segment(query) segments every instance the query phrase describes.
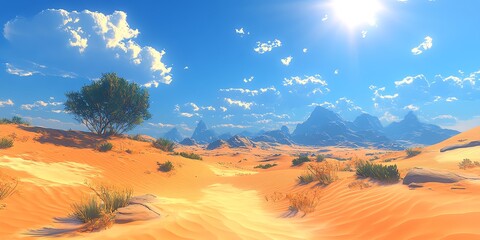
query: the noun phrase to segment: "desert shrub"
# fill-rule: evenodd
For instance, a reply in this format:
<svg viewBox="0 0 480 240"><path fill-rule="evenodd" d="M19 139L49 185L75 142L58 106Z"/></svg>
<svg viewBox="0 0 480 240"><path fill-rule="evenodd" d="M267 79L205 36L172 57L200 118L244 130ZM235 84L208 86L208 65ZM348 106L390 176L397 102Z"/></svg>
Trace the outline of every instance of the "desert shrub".
<svg viewBox="0 0 480 240"><path fill-rule="evenodd" d="M105 152L109 151L113 148L113 144L109 142L105 142L101 144L100 144L98 148L99 151L101 152Z"/></svg>
<svg viewBox="0 0 480 240"><path fill-rule="evenodd" d="M158 168L158 170L164 172L168 172L174 169L174 166L172 162L171 161L167 161L163 163L161 163L157 162Z"/></svg>
<svg viewBox="0 0 480 240"><path fill-rule="evenodd" d="M408 148L405 150L408 158L413 157L420 154L421 153L421 149L419 148Z"/></svg>
<svg viewBox="0 0 480 240"><path fill-rule="evenodd" d="M289 209L291 212L295 212L295 213L300 211L304 212L305 215L309 213L314 212L317 205L318 205L320 197L320 192L318 191L314 191L312 192L303 192L299 193L289 194L286 195L286 199L288 199L290 206L289 204Z"/></svg>
<svg viewBox="0 0 480 240"><path fill-rule="evenodd" d="M396 165L390 165L386 166L381 164L377 164L368 162L360 162L357 166L356 175L360 177L366 178L368 177L384 182L398 182L400 178L399 172Z"/></svg>
<svg viewBox="0 0 480 240"><path fill-rule="evenodd" d="M0 141L0 149L4 149L12 147L14 142L13 139L7 138L1 138Z"/></svg>
<svg viewBox="0 0 480 240"><path fill-rule="evenodd" d="M269 164L260 164L254 167L255 168L267 169L278 165L276 163L272 164L268 163Z"/></svg>
<svg viewBox="0 0 480 240"><path fill-rule="evenodd" d="M128 149L124 151L127 152L125 153L131 154L134 152L130 149Z"/></svg>
<svg viewBox="0 0 480 240"><path fill-rule="evenodd" d="M179 152L175 152L174 155L179 155L185 158L187 158L197 160L202 160L202 157L200 155L193 153L180 152L179 154Z"/></svg>
<svg viewBox="0 0 480 240"><path fill-rule="evenodd" d="M299 185L300 184L307 184L313 182L315 180L314 177L311 173L307 172L303 173L302 175L298 176Z"/></svg>
<svg viewBox="0 0 480 240"><path fill-rule="evenodd" d="M476 161L472 162L470 159L466 158L462 160L458 165L460 169L465 169L463 170L470 168L480 167L480 162Z"/></svg>
<svg viewBox="0 0 480 240"><path fill-rule="evenodd" d="M175 143L169 140L161 138L158 138L153 144L154 147L166 152L173 152L175 147Z"/></svg>
<svg viewBox="0 0 480 240"><path fill-rule="evenodd" d="M321 163L313 163L308 165L307 167L307 171L313 176L315 181L317 181L322 185L328 185L338 179L337 175L338 169L338 167L330 162L325 161Z"/></svg>
<svg viewBox="0 0 480 240"><path fill-rule="evenodd" d="M140 134L137 134L133 135L129 135L127 136L128 138L136 141L147 142L152 142L151 140L146 138Z"/></svg>
<svg viewBox="0 0 480 240"><path fill-rule="evenodd" d="M128 188L121 188L113 186L101 185L96 186L90 186L91 190L93 190L97 196L103 203L103 208L106 214L115 212L119 208L127 206L133 194L133 190Z"/></svg>
<svg viewBox="0 0 480 240"><path fill-rule="evenodd" d="M309 162L312 160L309 157L305 156L301 156L292 160L292 164L293 166L297 166L303 164L305 162Z"/></svg>
<svg viewBox="0 0 480 240"><path fill-rule="evenodd" d="M316 160L317 162L321 162L325 160L325 156L323 155L317 155Z"/></svg>
<svg viewBox="0 0 480 240"><path fill-rule="evenodd" d="M1 180L0 181L0 200L2 200L12 195L15 191L18 184L18 180L14 179L9 180L7 179L3 179Z"/></svg>
<svg viewBox="0 0 480 240"><path fill-rule="evenodd" d="M15 116L10 119L4 118L0 119L0 124L12 124L25 125L29 125L29 123L18 116Z"/></svg>
<svg viewBox="0 0 480 240"><path fill-rule="evenodd" d="M86 126L92 132L105 137L125 132L130 130L144 121L150 119L151 115L147 109L150 107L148 90L133 82L130 82L123 78L119 77L114 73L108 73L102 75L99 81L94 81L89 85L83 86L81 90L77 92L70 92L66 94L65 110L73 114L75 119Z"/></svg>
<svg viewBox="0 0 480 240"><path fill-rule="evenodd" d="M101 217L103 213L103 208L101 202L95 197L90 197L89 199L81 201L80 203L76 203L72 204L72 216L85 223L90 222Z"/></svg>

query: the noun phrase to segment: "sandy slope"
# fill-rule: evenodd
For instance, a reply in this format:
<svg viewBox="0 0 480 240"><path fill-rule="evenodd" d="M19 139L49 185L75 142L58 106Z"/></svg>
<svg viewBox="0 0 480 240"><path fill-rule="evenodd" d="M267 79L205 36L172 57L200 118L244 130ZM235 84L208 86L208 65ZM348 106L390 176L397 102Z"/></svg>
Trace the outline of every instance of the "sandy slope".
<svg viewBox="0 0 480 240"><path fill-rule="evenodd" d="M0 212L0 239L35 239L41 237L60 239L480 239L480 232L477 222L480 217L480 186L476 183L464 182L456 184L428 184L423 188L412 190L401 184L385 185L369 182L370 187L363 189L348 186L355 180L354 172L339 172L340 179L326 188L311 185L299 186L296 181L297 176L304 171L304 166L291 167L292 155L300 153L319 153L320 148L278 146L267 150L258 149L224 149L216 151L207 151L197 147L182 147L176 151L195 151L203 156L203 162L166 154L152 147L149 143L120 138L110 140L115 148L104 154L93 149L101 141L89 133L69 132L31 127L18 127L10 125L0 125L0 137L7 136L16 138L14 147L0 150L0 173L20 179L19 191L4 201L8 206ZM132 187L137 195L152 193L160 198L155 204L161 211L161 217L157 220L116 225L106 230L93 233L79 233L70 229L76 226L61 219L69 216L70 204L91 193L84 185L85 181L114 183L118 185ZM411 167L420 166L480 174L480 169L459 170L457 164L464 158L479 161L480 147L461 149L440 153L439 149L465 140L480 140L480 127L438 144L424 149L421 155L407 159L404 152L389 152L374 150L331 148L328 152L339 158L357 157L368 159L374 154L379 156L378 163L389 158L405 173ZM288 212L289 201L282 198L272 201L274 194L309 192L321 190L320 199L316 211L305 216ZM170 173L156 172L156 162L172 161L177 169ZM265 170L253 168L260 163L277 163L278 166Z"/></svg>

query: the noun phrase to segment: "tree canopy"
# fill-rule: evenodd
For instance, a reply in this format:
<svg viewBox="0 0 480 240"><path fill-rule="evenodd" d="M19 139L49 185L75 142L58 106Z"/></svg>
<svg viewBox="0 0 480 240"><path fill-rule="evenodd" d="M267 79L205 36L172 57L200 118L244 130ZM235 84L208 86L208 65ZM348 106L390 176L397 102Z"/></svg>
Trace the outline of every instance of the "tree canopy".
<svg viewBox="0 0 480 240"><path fill-rule="evenodd" d="M65 110L73 114L76 120L85 125L91 131L105 137L125 132L130 130L144 121L150 119L151 115L148 109L150 105L148 91L135 83L131 83L113 73L103 74L101 78L89 85L84 85L79 92L70 92L66 94L67 100L65 103Z"/></svg>

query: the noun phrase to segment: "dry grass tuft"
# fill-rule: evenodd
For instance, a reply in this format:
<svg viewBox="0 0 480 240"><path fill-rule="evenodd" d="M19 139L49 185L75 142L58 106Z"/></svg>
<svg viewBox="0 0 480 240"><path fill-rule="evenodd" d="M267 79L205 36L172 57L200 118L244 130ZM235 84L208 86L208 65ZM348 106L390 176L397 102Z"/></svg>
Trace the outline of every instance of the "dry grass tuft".
<svg viewBox="0 0 480 240"><path fill-rule="evenodd" d="M471 161L470 159L466 158L462 160L458 165L460 169L464 169L465 170L471 168L480 167L480 162L476 161Z"/></svg>
<svg viewBox="0 0 480 240"><path fill-rule="evenodd" d="M314 212L318 204L321 197L320 191L318 190L314 190L316 191L309 191L297 193L289 194L286 195L286 200L287 198L290 204L289 209L292 212L300 212L300 211L304 213L304 215Z"/></svg>
<svg viewBox="0 0 480 240"><path fill-rule="evenodd" d="M316 163L310 163L307 167L307 171L313 176L314 180L319 182L322 185L328 185L338 179L337 173L338 171L338 166L334 164L327 161L322 161L324 162Z"/></svg>
<svg viewBox="0 0 480 240"><path fill-rule="evenodd" d="M352 182L347 186L351 189L361 190L367 188L371 187L371 186L368 182L360 181L362 180L358 180L353 182Z"/></svg>

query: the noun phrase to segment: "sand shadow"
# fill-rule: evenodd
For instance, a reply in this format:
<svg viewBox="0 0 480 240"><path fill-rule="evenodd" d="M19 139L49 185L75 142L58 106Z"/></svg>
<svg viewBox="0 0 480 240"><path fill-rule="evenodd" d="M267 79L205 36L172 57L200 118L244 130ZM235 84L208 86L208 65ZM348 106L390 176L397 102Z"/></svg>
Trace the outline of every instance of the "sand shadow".
<svg viewBox="0 0 480 240"><path fill-rule="evenodd" d="M79 230L84 226L84 223L74 218L69 217L67 218L54 218L54 224L59 225L58 227L43 227L39 229L32 229L23 234L30 236L39 237L64 237L69 236L71 237L77 235Z"/></svg>
<svg viewBox="0 0 480 240"><path fill-rule="evenodd" d="M95 148L97 143L103 140L103 139L96 135L92 133L83 132L79 131L68 131L53 129L38 127L22 126L18 126L23 130L36 133L40 133L42 135L35 140L43 144L44 143L50 143L59 146L69 147L76 148Z"/></svg>

